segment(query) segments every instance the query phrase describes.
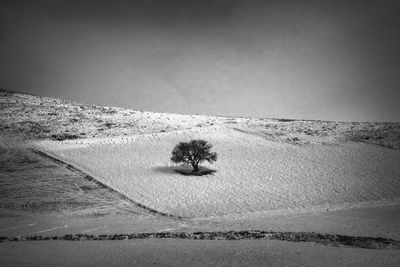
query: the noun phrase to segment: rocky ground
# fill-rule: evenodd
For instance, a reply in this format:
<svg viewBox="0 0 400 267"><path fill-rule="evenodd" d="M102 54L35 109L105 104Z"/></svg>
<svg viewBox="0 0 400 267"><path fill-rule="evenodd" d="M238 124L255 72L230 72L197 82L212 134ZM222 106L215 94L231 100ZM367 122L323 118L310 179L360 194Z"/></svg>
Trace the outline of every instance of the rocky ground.
<svg viewBox="0 0 400 267"><path fill-rule="evenodd" d="M165 132L218 125L223 125L263 136L268 139L300 144L309 143L328 143L346 141L350 140L371 143L396 149L400 149L400 123L396 122L379 123L375 122L342 122L257 118L239 118L193 115L185 115L147 112L120 108L78 103L59 99L15 93L2 90L0 94L0 134L27 139L41 140L45 139L56 140L77 139L99 137L110 137L151 133Z"/></svg>

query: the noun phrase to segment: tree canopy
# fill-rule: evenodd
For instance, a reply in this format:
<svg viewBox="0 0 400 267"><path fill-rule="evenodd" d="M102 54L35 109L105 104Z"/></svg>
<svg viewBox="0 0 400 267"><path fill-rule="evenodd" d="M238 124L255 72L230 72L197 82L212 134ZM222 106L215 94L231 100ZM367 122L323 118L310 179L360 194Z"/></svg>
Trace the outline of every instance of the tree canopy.
<svg viewBox="0 0 400 267"><path fill-rule="evenodd" d="M181 142L173 148L172 154L171 161L175 163L184 163L192 165L194 173L199 171L199 164L205 161L212 163L217 160L217 154L210 151L213 146L205 140L192 140L189 142Z"/></svg>

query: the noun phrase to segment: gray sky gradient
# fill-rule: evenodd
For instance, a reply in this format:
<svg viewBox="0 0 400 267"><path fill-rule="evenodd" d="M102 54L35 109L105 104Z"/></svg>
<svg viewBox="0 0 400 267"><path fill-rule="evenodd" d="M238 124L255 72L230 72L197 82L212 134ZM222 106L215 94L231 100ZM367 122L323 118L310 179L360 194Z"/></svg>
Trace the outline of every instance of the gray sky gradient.
<svg viewBox="0 0 400 267"><path fill-rule="evenodd" d="M35 94L69 99L84 102L125 107L151 111L198 114L356 121L400 121L400 5L395 1L301 1L172 0L114 1L0 1L0 87Z"/></svg>

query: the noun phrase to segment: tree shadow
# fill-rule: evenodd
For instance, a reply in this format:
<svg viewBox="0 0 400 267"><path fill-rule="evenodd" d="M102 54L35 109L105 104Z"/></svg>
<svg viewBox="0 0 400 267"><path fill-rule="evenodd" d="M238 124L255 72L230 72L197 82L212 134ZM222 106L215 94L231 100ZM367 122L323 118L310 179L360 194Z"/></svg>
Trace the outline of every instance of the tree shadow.
<svg viewBox="0 0 400 267"><path fill-rule="evenodd" d="M193 172L193 169L189 166L158 166L153 168L154 171L166 174L174 174L178 173L182 175L189 176L199 176L208 175L212 174L216 172L216 170L210 169L206 167L200 166L199 167L199 171L197 172Z"/></svg>
<svg viewBox="0 0 400 267"><path fill-rule="evenodd" d="M200 176L212 174L217 171L215 170L214 170L206 168L199 168L199 171L197 172L195 172L191 169L176 169L175 172L176 172L183 175L188 176Z"/></svg>
<svg viewBox="0 0 400 267"><path fill-rule="evenodd" d="M158 172L166 174L173 174L177 173L175 171L177 167L175 166L157 166L152 168L155 172Z"/></svg>

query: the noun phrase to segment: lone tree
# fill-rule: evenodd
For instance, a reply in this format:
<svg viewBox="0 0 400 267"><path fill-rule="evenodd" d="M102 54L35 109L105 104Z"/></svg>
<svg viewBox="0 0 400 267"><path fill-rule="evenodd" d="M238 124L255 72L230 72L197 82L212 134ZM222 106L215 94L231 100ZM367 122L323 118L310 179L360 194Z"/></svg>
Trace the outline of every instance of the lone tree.
<svg viewBox="0 0 400 267"><path fill-rule="evenodd" d="M199 163L207 160L210 164L217 160L217 154L214 152L210 152L212 145L207 142L208 141L202 140L192 140L189 142L181 142L173 148L172 154L171 161L175 163L182 163L191 164L193 168L193 172L199 172Z"/></svg>

